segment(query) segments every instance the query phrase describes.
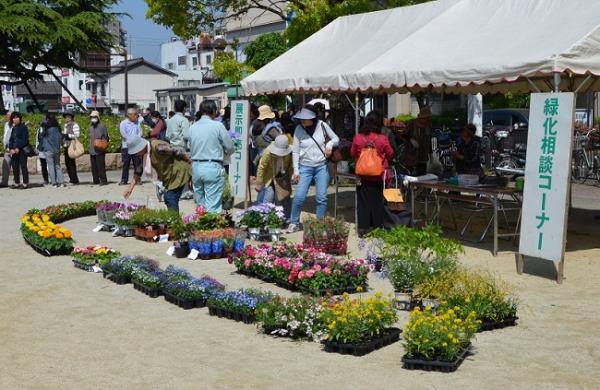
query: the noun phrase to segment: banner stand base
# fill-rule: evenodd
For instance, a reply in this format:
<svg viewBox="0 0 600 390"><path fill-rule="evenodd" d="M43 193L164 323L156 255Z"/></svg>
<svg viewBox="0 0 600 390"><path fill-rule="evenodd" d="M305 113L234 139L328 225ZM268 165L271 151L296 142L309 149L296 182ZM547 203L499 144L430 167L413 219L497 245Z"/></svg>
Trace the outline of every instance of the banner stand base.
<svg viewBox="0 0 600 390"><path fill-rule="evenodd" d="M564 277L564 258L563 258L558 262L557 269L557 273L556 280L557 284L562 284L565 278ZM517 270L518 275L522 275L524 270L525 256L519 253L516 254Z"/></svg>

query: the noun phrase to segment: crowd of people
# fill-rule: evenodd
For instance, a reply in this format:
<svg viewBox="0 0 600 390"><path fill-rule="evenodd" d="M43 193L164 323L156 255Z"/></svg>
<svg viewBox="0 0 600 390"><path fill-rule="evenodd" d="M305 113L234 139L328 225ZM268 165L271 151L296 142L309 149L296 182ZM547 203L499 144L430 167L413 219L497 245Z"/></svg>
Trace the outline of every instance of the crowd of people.
<svg viewBox="0 0 600 390"><path fill-rule="evenodd" d="M146 109L141 115L135 107L128 109L125 119L120 122L122 173L119 184L128 186L123 195L128 198L145 175L159 184L167 207L178 211L180 199L186 191L192 191L195 202L212 212L221 212L230 156L234 151L234 136L230 129L229 107L219 111L214 101L204 100L193 118L186 111L186 102L179 100L174 103L175 110L164 119L159 112ZM331 177L332 157L341 140L328 122L326 110L318 105L306 105L299 110L291 103L285 112L278 112L267 105L251 107L249 166L250 181L254 183L257 203L274 203L283 206L290 233L300 229L300 218L310 186L315 184L316 218L323 218L327 211L327 192ZM391 170L398 166L403 168L402 174L421 175L432 172L431 110L424 106L416 119L407 125L394 119L386 120L380 111L372 111L361 121L359 133L352 140L350 154L357 164L357 229L361 235L373 229L386 226L386 202L383 195L385 186L396 173ZM70 185L79 185L76 160L85 152L79 141L83 130L69 111L63 114L64 124L61 129L55 113L46 114L36 134L34 147L30 146L28 126L18 112L7 114L3 139L5 150L2 172L2 186L7 186L11 169L14 177L12 188L28 189L29 181L27 158L37 154L45 184L60 187L66 186L61 161L62 153ZM91 111L87 150L90 157L93 184L107 185L105 156L109 141L108 130L97 111ZM479 162L480 146L474 125L468 125L461 131L461 140L452 155L459 173L482 174ZM129 180L130 166L133 165L133 181ZM145 136L141 123L150 128Z"/></svg>

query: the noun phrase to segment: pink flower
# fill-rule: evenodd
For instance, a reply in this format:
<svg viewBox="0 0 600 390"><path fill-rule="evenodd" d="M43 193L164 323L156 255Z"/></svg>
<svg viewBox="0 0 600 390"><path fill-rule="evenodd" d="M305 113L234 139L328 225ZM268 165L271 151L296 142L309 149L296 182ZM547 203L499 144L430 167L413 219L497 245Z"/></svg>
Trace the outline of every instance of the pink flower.
<svg viewBox="0 0 600 390"><path fill-rule="evenodd" d="M301 280L304 278L305 274L305 272L304 271L300 271L298 274L298 279Z"/></svg>
<svg viewBox="0 0 600 390"><path fill-rule="evenodd" d="M246 252L247 256L254 257L254 250L252 246L247 246L246 248Z"/></svg>
<svg viewBox="0 0 600 390"><path fill-rule="evenodd" d="M323 271L326 275L330 275L331 273L331 269L327 267L323 269Z"/></svg>
<svg viewBox="0 0 600 390"><path fill-rule="evenodd" d="M314 266L314 270L317 271L319 271L323 268L318 264Z"/></svg>
<svg viewBox="0 0 600 390"><path fill-rule="evenodd" d="M244 264L245 268L249 268L252 264L252 261L250 259L246 259L248 260L245 260Z"/></svg>
<svg viewBox="0 0 600 390"><path fill-rule="evenodd" d="M206 208L202 205L198 205L196 208L196 214L200 216L203 216L206 212Z"/></svg>
<svg viewBox="0 0 600 390"><path fill-rule="evenodd" d="M307 271L306 272L306 277L308 278L312 278L314 276L315 272L315 270L311 269Z"/></svg>

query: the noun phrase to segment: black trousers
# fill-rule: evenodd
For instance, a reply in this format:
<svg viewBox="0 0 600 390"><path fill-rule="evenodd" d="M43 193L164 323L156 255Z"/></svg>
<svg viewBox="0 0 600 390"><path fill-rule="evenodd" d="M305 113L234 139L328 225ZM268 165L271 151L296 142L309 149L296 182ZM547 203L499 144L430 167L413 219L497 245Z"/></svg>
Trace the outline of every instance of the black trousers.
<svg viewBox="0 0 600 390"><path fill-rule="evenodd" d="M122 174L121 183L128 183L130 166L131 162L133 162L134 172L142 162L137 156L128 154L128 148L122 148L121 151L123 167L122 168Z"/></svg>
<svg viewBox="0 0 600 390"><path fill-rule="evenodd" d="M94 184L106 184L107 182L105 162L105 153L100 153L102 154L90 155L92 175Z"/></svg>
<svg viewBox="0 0 600 390"><path fill-rule="evenodd" d="M49 182L48 170L47 166L47 162L45 158L39 158L41 167L44 184L48 184Z"/></svg>
<svg viewBox="0 0 600 390"><path fill-rule="evenodd" d="M15 184L21 184L20 175L21 171L23 178L23 184L29 184L29 175L27 167L27 156L22 150L17 154L12 156L11 161L13 171L14 179Z"/></svg>
<svg viewBox="0 0 600 390"><path fill-rule="evenodd" d="M64 148L64 158L67 171L69 178L71 184L79 184L79 180L78 178L75 159L70 158L68 154L68 148Z"/></svg>
<svg viewBox="0 0 600 390"><path fill-rule="evenodd" d="M360 185L357 188L357 196L358 230L360 234L366 233L375 228L383 228L385 217L383 190L383 181L370 181L362 180Z"/></svg>

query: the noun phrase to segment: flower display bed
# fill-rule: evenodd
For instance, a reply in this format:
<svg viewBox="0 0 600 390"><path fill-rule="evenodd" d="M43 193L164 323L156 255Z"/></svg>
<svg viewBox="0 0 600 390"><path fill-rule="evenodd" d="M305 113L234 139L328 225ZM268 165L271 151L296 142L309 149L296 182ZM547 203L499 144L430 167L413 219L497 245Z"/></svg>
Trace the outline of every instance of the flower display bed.
<svg viewBox="0 0 600 390"><path fill-rule="evenodd" d="M306 248L314 248L319 251L328 254L341 256L347 254L347 244L349 232L349 225L343 219L327 217L323 219L308 217L303 222L303 246Z"/></svg>
<svg viewBox="0 0 600 390"><path fill-rule="evenodd" d="M195 308L201 308L206 307L206 299L202 298L181 298L168 292L162 291L166 301L187 310Z"/></svg>
<svg viewBox="0 0 600 390"><path fill-rule="evenodd" d="M131 276L129 275L125 275L109 274L106 279L108 279L119 285L122 285L131 283Z"/></svg>
<svg viewBox="0 0 600 390"><path fill-rule="evenodd" d="M94 264L90 264L83 262L79 260L73 259L72 261L75 268L76 268L89 272L93 272L93 270Z"/></svg>
<svg viewBox="0 0 600 390"><path fill-rule="evenodd" d="M240 290L227 292L223 291L216 291L208 300L207 305L209 308L209 314L215 316L226 318L246 323L254 323L256 320L256 308L261 304L265 303L274 298L274 295L268 292L252 289Z"/></svg>
<svg viewBox="0 0 600 390"><path fill-rule="evenodd" d="M149 287L144 285L140 283L135 280L133 280L133 284L135 289L142 292L151 298L156 298L160 296L162 292L160 287Z"/></svg>
<svg viewBox="0 0 600 390"><path fill-rule="evenodd" d="M333 257L318 251L313 248L306 249L301 245L278 243L271 246L264 244L258 247L248 246L242 251L230 257L229 262L235 265L239 272L249 276L256 277L268 282L274 282L281 287L292 290L298 290L304 293L319 296L330 294L340 294L347 292L364 291L367 287L367 275L369 271L369 267L364 260L351 260Z"/></svg>
<svg viewBox="0 0 600 390"><path fill-rule="evenodd" d="M27 244L38 253L46 257L59 256L63 255L67 255L71 252L70 248L66 248L62 249L54 250L49 249L40 247L35 244L28 239L28 238L24 236L24 239Z"/></svg>
<svg viewBox="0 0 600 390"><path fill-rule="evenodd" d="M459 355L453 361L449 362L441 360L432 360L420 359L416 357L410 358L405 355L402 359L404 369L416 370L415 369L428 371L449 372L455 372L469 354L470 352L470 343L467 347L463 348Z"/></svg>
<svg viewBox="0 0 600 390"><path fill-rule="evenodd" d="M383 334L375 338L368 342L355 344L349 344L332 341L323 341L325 351L358 356L362 356L369 353L398 341L400 336L401 330L398 328L388 328L383 331Z"/></svg>

